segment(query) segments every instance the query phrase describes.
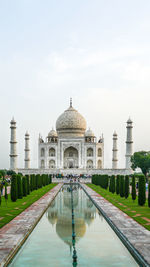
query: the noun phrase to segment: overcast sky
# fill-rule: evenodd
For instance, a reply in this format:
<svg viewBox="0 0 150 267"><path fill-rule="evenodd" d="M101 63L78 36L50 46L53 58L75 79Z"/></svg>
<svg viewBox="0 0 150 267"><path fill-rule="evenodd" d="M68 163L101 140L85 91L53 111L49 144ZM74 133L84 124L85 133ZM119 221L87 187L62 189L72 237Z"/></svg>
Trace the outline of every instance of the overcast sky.
<svg viewBox="0 0 150 267"><path fill-rule="evenodd" d="M134 123L133 133L134 141L134 151L145 150L150 150L150 14L150 0L75 0L39 0L0 0L0 6L0 120L1 124L0 133L0 168L9 168L9 159L10 121L13 115L17 121L18 161L18 167L24 167L24 135L27 129L30 134L31 167L37 167L38 136L40 132L44 139L55 124L57 118L69 105L69 98L73 97L73 106L86 118L87 126L91 127L98 138L103 132L105 140L105 168L112 168L112 135L115 129L118 134L118 166L122 168L125 164L126 121L130 116Z"/></svg>

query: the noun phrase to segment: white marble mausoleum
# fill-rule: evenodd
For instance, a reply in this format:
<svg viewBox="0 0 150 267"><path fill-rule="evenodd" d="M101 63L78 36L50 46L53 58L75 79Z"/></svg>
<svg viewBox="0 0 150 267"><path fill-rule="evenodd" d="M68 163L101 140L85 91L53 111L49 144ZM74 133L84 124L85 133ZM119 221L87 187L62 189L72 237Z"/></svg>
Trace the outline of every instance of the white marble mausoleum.
<svg viewBox="0 0 150 267"><path fill-rule="evenodd" d="M10 137L10 169L24 174L39 173L50 173L57 174L55 173L72 174L87 174L91 175L96 173L101 174L129 174L132 172L131 167L131 162L130 160L133 153L132 125L133 123L131 119L128 119L126 129L127 129L126 140L125 168L121 169L118 168L118 137L116 132L113 133L112 158L112 168L108 169L104 169L104 141L103 134L97 141L97 139L92 130L87 128L86 120L72 105L72 100L71 98L69 108L64 111L58 118L56 122L56 130L52 129L44 140L40 134L38 140L38 159L37 168L31 168L30 163L30 137L28 132L25 133L24 164L24 170L17 167L17 153L16 122L13 117L10 123L11 134Z"/></svg>
<svg viewBox="0 0 150 267"><path fill-rule="evenodd" d="M47 135L45 142L41 136L39 136L39 148L38 165L39 169L99 169L103 169L104 157L104 140L102 136L98 141L91 129L87 130L86 121L84 117L72 106L72 101L71 99L69 108L62 113L58 118L56 122L56 132L53 128Z"/></svg>

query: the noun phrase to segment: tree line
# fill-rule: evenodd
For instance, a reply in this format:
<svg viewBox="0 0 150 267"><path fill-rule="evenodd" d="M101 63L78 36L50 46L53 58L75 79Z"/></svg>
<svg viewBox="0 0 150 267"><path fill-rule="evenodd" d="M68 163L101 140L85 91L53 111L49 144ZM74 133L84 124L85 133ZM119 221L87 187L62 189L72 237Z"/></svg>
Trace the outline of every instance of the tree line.
<svg viewBox="0 0 150 267"><path fill-rule="evenodd" d="M26 196L30 194L30 192L31 192L38 189L51 183L51 175L44 174L40 175L41 174L34 175L36 174L27 175L23 176L22 174L13 174L11 180L11 191L10 196L11 194L11 199L14 203L17 199L21 199Z"/></svg>
<svg viewBox="0 0 150 267"><path fill-rule="evenodd" d="M138 175L133 174L135 175L130 175L123 176L125 175L119 175L115 176L115 175L110 176L106 175L93 175L92 178L92 183L96 185L98 185L105 189L109 189L109 193L110 192L114 194L115 193L121 197L125 197L126 199L129 197L130 191L130 184L131 186L131 194L133 201L135 200L137 196L136 193L136 178L138 182L138 204L142 206L145 204L146 200L146 180L144 174ZM148 205L150 208L150 182L149 180L148 191Z"/></svg>

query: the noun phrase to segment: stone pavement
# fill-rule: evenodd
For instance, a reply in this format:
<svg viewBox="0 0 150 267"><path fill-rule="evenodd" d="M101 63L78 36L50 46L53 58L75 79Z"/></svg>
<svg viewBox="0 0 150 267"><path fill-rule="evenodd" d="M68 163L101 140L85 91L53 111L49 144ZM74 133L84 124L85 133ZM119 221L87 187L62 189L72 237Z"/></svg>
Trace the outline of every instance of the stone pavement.
<svg viewBox="0 0 150 267"><path fill-rule="evenodd" d="M60 183L52 189L37 201L34 203L19 215L3 227L0 230L0 267L5 266L7 266L7 264L10 260L12 257L20 247L31 232L44 213L51 202L55 197L59 191L63 184L61 183Z"/></svg>
<svg viewBox="0 0 150 267"><path fill-rule="evenodd" d="M116 207L97 193L86 185L82 185L82 187L92 199L94 202L106 216L108 219L113 226L114 224L114 230L117 228L116 233L119 228L119 234L128 244L129 242L129 250L130 248L130 243L135 249L134 254L139 253L142 258L146 262L139 266L150 266L150 231L146 230L146 229ZM131 251L132 253L132 247L131 249L130 253Z"/></svg>

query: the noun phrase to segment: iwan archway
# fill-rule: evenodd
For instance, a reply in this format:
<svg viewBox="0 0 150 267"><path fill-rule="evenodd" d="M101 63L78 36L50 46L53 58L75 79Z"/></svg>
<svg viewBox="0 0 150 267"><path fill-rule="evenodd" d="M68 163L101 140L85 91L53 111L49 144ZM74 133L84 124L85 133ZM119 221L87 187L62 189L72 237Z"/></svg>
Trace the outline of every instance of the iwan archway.
<svg viewBox="0 0 150 267"><path fill-rule="evenodd" d="M64 155L64 167L65 169L78 168L79 166L79 161L78 150L72 146L68 147L66 150L65 148Z"/></svg>

